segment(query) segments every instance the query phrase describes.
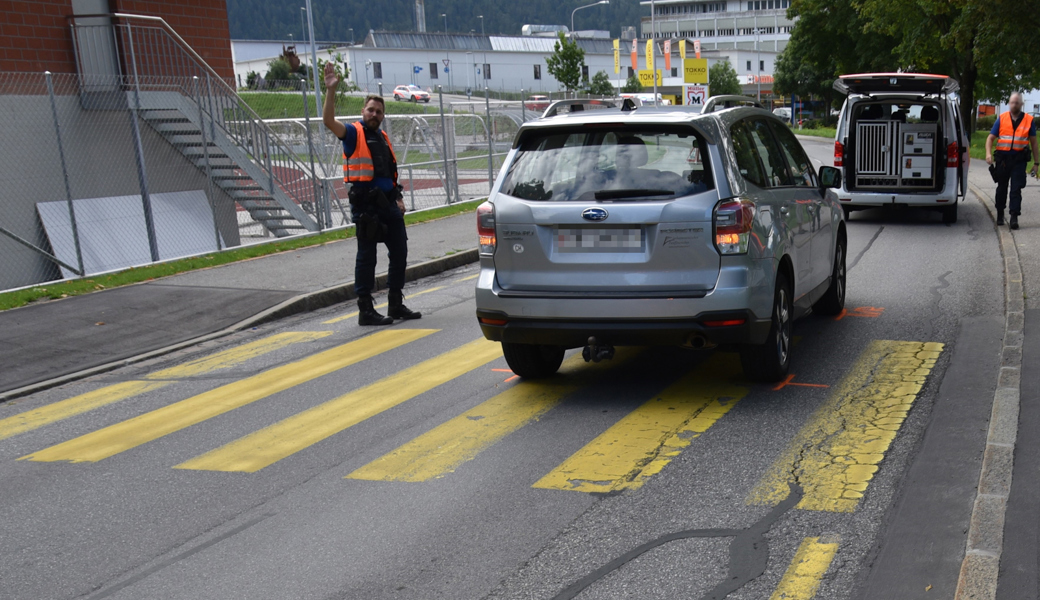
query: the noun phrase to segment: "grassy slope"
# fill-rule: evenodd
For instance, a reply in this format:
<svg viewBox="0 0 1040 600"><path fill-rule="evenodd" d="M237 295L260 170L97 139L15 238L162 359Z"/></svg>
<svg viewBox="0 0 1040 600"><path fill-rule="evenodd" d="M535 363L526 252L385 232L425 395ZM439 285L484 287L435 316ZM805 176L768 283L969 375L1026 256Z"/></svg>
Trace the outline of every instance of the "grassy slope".
<svg viewBox="0 0 1040 600"><path fill-rule="evenodd" d="M335 231L277 242L256 245L130 269L105 275L66 281L57 281L18 291L0 293L0 311L22 306L42 298L58 299L151 280L176 274L240 261L354 237L354 228L348 228ZM406 224L425 222L474 211L480 202L478 200L404 215Z"/></svg>

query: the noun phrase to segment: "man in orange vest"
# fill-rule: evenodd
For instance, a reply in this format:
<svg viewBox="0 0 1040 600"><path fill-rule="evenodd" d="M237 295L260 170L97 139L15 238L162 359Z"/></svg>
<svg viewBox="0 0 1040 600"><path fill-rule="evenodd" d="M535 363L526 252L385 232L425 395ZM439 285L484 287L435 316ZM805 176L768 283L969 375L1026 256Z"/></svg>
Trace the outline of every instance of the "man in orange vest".
<svg viewBox="0 0 1040 600"><path fill-rule="evenodd" d="M995 204L997 209L997 225L1004 225L1004 212L1010 187L1010 228L1016 231L1019 227L1018 217L1021 213L1022 191L1026 183L1026 166L1030 158L1031 149L1033 162L1032 173L1037 177L1039 156L1036 134L1036 126L1032 116L1023 112L1023 96L1017 92L1011 95L1008 103L1009 111L1002 113L995 123L986 141L986 163L996 166L994 171L997 184ZM996 141L996 152L992 149Z"/></svg>
<svg viewBox="0 0 1040 600"><path fill-rule="evenodd" d="M388 136L379 129L384 117L385 103L380 96L369 96L365 99L361 120L348 126L335 119L335 92L340 80L331 63L326 63L324 75L327 92L323 108L323 123L342 141L344 158L344 181L351 186L348 193L358 246L355 269L355 289L358 300L360 325L390 325L396 319L419 319L421 314L407 308L403 303L403 292L407 255L407 235L403 216L405 209L398 178L396 158ZM389 261L388 283L389 293L388 317L376 312L372 295L375 279L377 248L380 241L387 246Z"/></svg>

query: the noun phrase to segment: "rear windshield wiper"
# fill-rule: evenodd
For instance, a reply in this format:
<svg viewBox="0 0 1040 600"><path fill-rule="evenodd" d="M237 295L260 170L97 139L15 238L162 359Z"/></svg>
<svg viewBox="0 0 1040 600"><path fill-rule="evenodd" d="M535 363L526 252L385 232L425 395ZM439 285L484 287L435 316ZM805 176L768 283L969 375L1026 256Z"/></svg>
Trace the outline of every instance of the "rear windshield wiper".
<svg viewBox="0 0 1040 600"><path fill-rule="evenodd" d="M614 189L612 190L602 190L595 192L595 200L602 200L617 199L648 196L667 196L676 194L673 190L651 189Z"/></svg>

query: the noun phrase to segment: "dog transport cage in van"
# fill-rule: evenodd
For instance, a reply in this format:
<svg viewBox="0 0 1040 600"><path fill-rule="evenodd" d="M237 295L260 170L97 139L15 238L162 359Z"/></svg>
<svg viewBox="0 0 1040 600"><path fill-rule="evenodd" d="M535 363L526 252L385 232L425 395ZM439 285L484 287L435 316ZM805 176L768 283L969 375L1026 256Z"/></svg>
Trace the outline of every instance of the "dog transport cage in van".
<svg viewBox="0 0 1040 600"><path fill-rule="evenodd" d="M840 76L833 87L846 96L839 116L834 143L834 165L842 169L842 183L836 190L847 219L852 211L885 206L899 206L929 208L942 212L944 224L956 223L958 199L965 197L967 187L969 134L960 116L957 82L944 75L905 73L873 73Z"/></svg>

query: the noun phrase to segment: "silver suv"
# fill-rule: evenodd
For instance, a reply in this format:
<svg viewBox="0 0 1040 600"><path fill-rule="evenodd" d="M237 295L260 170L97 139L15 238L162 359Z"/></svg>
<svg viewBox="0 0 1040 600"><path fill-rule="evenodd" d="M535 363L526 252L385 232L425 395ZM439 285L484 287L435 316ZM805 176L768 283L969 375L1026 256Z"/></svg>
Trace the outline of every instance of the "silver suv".
<svg viewBox="0 0 1040 600"><path fill-rule="evenodd" d="M666 109L624 107L572 112L523 124L489 198L477 211L481 271L476 290L477 317L484 336L500 343L513 373L531 379L555 374L567 349L583 347L587 361L611 357L614 345L673 345L697 348L738 344L746 376L765 382L784 378L790 363L792 320L811 311L833 315L844 309L846 236L843 213L831 188L841 185L839 170L824 166L818 176L797 139L781 120L761 108L732 107L714 112L710 98L702 114Z"/></svg>

